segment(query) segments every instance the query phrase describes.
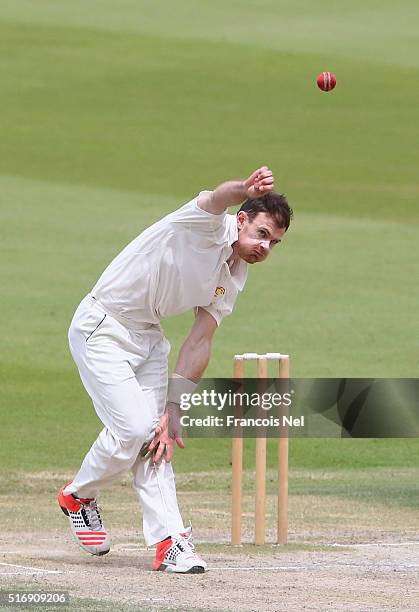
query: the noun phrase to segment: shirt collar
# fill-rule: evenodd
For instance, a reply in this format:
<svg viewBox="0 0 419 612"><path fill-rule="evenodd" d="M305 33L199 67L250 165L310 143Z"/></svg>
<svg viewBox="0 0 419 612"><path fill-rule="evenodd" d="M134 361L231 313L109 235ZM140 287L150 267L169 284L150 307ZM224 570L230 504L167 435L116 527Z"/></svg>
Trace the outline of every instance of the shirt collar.
<svg viewBox="0 0 419 612"><path fill-rule="evenodd" d="M238 238L237 218L236 215L232 215L228 214L226 216L227 223L228 243L230 247L234 242L236 242Z"/></svg>
<svg viewBox="0 0 419 612"><path fill-rule="evenodd" d="M230 270L230 275L234 283L239 291L242 291L246 283L248 270L248 264L243 259L239 258L235 263ZM237 241L238 237L237 219L236 215L227 214L226 217L228 240L230 248L233 243ZM228 267L227 262L226 265Z"/></svg>

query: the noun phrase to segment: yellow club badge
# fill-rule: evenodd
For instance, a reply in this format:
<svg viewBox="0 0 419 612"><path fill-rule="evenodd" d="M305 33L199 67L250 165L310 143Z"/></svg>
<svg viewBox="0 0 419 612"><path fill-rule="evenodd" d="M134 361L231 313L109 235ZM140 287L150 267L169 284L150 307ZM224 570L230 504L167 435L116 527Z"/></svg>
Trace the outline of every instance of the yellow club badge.
<svg viewBox="0 0 419 612"><path fill-rule="evenodd" d="M217 286L215 292L215 296L217 297L225 294L225 288L221 286Z"/></svg>

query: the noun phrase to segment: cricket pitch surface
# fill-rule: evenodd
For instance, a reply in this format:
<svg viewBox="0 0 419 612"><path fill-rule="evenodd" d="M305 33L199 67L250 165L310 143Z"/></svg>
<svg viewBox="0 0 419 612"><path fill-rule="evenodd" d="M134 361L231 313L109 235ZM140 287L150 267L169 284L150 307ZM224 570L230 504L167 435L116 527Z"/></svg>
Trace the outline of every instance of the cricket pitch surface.
<svg viewBox="0 0 419 612"><path fill-rule="evenodd" d="M155 551L145 546L141 533L141 517L137 501L128 479L114 485L98 500L113 541L111 552L103 557L89 556L72 540L66 518L59 509L55 499L56 491L70 474L45 472L36 474L20 474L1 482L0 588L43 591L61 590L70 592L70 609L109 610L343 610L347 611L386 610L419 610L419 512L378 501L296 495L290 495L290 545L281 547L270 544L260 547L251 545L254 497L246 492L244 503L244 544L240 547L228 546L230 521L229 494L222 490L196 490L190 475L178 478L179 499L184 517L193 519L196 548L208 562L209 570L205 575L178 575L150 571ZM274 541L275 497L271 494L268 498L267 523L267 542Z"/></svg>

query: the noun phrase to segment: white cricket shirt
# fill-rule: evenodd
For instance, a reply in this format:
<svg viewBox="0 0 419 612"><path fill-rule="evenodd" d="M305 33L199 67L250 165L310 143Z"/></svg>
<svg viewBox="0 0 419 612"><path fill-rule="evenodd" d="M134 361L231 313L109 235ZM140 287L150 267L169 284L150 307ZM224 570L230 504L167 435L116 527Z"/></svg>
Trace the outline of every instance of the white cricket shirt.
<svg viewBox="0 0 419 612"><path fill-rule="evenodd" d="M144 231L122 250L105 270L92 290L91 295L101 304L105 311L129 328L140 329L146 323L158 323L160 319L179 314L199 306L205 308L214 318L219 326L222 319L232 312L238 293L244 287L247 276L247 264L243 259L236 260L230 269L227 261L232 253L232 244L237 240L238 234L236 216L225 213L216 215L203 210L197 206L199 196L151 226Z"/></svg>

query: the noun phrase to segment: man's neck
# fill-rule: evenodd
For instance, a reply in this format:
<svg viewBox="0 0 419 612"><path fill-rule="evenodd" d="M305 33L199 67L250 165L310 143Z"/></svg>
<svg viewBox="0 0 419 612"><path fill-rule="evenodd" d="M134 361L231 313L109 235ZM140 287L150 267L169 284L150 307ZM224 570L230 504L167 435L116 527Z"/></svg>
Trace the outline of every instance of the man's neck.
<svg viewBox="0 0 419 612"><path fill-rule="evenodd" d="M230 268L240 259L240 257L237 252L237 241L231 245L232 249L232 253L228 259L227 262Z"/></svg>

